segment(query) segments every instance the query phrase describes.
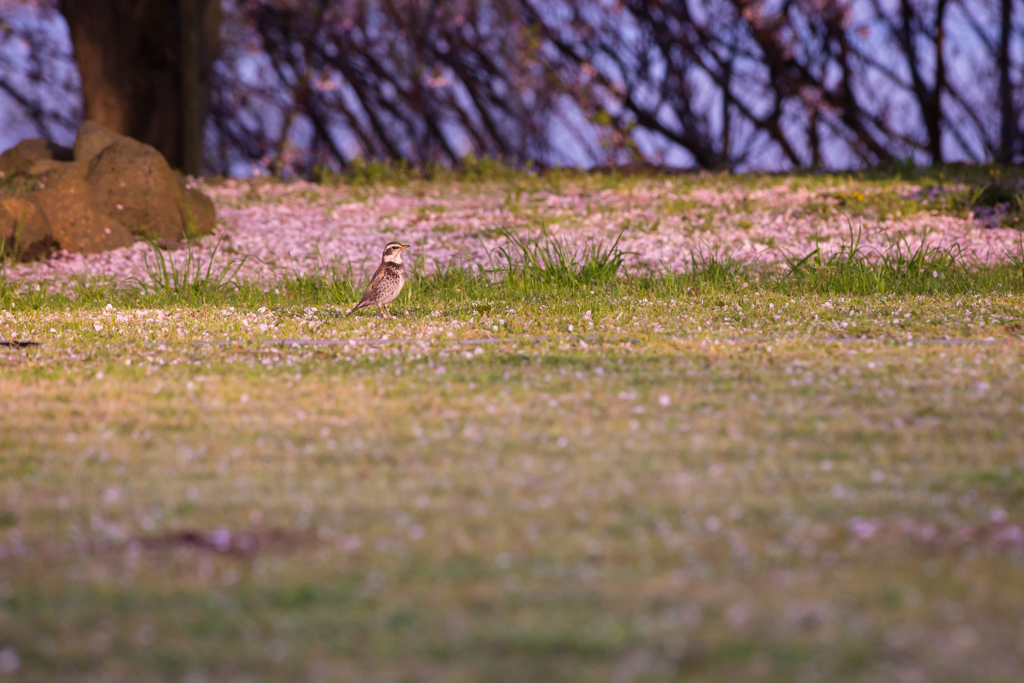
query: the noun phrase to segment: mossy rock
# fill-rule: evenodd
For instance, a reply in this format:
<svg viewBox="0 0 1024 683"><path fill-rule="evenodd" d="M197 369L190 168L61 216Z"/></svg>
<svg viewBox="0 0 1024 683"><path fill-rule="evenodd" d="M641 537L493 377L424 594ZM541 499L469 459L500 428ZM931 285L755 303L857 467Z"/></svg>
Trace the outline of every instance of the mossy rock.
<svg viewBox="0 0 1024 683"><path fill-rule="evenodd" d="M6 195L20 197L23 203L11 204L0 217L0 239L4 239L8 254L18 253L19 257L34 258L59 248L72 252L94 252L126 246L139 237L151 239L161 244L176 245L186 239L212 233L216 224L216 212L212 201L198 190L188 188L154 147L119 134L95 122L87 121L80 126L73 151L40 139L24 141L0 156L0 170L6 169ZM17 241L12 226L20 226Z"/></svg>
<svg viewBox="0 0 1024 683"><path fill-rule="evenodd" d="M187 237L196 237L211 234L216 226L216 210L213 201L200 191L195 189L185 188L183 192L183 200L182 215Z"/></svg>
<svg viewBox="0 0 1024 683"><path fill-rule="evenodd" d="M36 161L30 166L25 175L43 184L43 187L54 184L67 174L73 174L84 179L88 172L88 164L76 161L64 161L47 159Z"/></svg>
<svg viewBox="0 0 1024 683"><path fill-rule="evenodd" d="M25 197L11 197L0 202L0 258L28 261L44 258L57 248L50 225L43 211L36 203Z"/></svg>
<svg viewBox="0 0 1024 683"><path fill-rule="evenodd" d="M69 162L73 160L72 151L44 139L38 138L24 140L13 147L0 154L0 172L6 177L27 174L34 164L46 161Z"/></svg>
<svg viewBox="0 0 1024 683"><path fill-rule="evenodd" d="M114 218L125 225L135 235L157 240L175 241L186 237L185 224L181 215L185 200L174 173L162 155L154 147L123 137L104 149L90 161L87 179L94 189L100 205Z"/></svg>
<svg viewBox="0 0 1024 683"><path fill-rule="evenodd" d="M77 133L73 151L74 160L89 163L110 145L126 137L93 121L85 121L80 126Z"/></svg>
<svg viewBox="0 0 1024 683"><path fill-rule="evenodd" d="M53 240L58 247L70 252L95 253L128 246L136 239L126 227L103 210L94 193L93 186L84 179L74 174L65 174L55 185L34 193L29 197L43 212L51 228Z"/></svg>

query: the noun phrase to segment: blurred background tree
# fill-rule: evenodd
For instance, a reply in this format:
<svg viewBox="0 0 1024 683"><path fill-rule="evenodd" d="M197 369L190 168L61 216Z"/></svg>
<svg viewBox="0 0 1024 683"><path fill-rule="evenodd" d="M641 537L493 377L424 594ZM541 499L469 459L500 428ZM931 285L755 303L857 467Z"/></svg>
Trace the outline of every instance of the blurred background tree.
<svg viewBox="0 0 1024 683"><path fill-rule="evenodd" d="M954 161L1020 163L1024 157L1021 117L1024 50L1021 0L404 0L0 0L0 104L14 129L66 141L83 114L157 146L176 165L195 172L248 174L254 170L308 176L319 166L343 170L360 158L459 166L467 156L500 157L509 164L568 165L644 164L715 169L841 169L907 163L934 164Z"/></svg>
<svg viewBox="0 0 1024 683"><path fill-rule="evenodd" d="M202 122L206 119L213 62L218 51L222 14L219 0L61 0L54 2L8 2L2 28L6 46L28 45L27 51L7 50L0 86L47 137L54 136L53 126L72 127L83 116L157 147L173 165L199 172ZM72 71L53 63L73 58L78 79L53 78L53 70ZM71 50L53 26L54 10L58 10L66 25ZM81 108L64 105L69 99L82 102ZM35 13L37 21L24 21L26 15ZM80 97L67 97L69 90L77 90Z"/></svg>

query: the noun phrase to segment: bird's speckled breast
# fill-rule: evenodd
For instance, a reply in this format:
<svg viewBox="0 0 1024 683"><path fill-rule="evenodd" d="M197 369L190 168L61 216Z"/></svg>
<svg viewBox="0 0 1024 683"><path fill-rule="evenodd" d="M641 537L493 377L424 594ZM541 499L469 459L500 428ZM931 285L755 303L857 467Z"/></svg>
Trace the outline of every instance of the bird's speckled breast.
<svg viewBox="0 0 1024 683"><path fill-rule="evenodd" d="M376 298L383 303L388 303L397 297L404 285L406 274L404 265L388 263L378 288L379 294Z"/></svg>

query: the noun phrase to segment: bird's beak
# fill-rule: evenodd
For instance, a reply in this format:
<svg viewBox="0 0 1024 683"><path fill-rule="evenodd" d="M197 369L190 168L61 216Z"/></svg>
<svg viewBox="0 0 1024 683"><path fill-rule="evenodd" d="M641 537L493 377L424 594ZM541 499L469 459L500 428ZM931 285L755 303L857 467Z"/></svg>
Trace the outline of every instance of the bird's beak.
<svg viewBox="0 0 1024 683"><path fill-rule="evenodd" d="M400 249L403 250L410 248L411 245L401 245Z"/></svg>

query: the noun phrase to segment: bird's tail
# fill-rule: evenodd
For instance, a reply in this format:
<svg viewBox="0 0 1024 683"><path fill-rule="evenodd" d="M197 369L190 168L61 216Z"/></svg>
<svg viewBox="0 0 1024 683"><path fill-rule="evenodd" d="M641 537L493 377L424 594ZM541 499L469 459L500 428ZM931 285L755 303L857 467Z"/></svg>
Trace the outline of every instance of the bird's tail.
<svg viewBox="0 0 1024 683"><path fill-rule="evenodd" d="M366 307L371 304L364 302L360 302L353 307L345 314L346 317L350 316L355 312L361 309Z"/></svg>

